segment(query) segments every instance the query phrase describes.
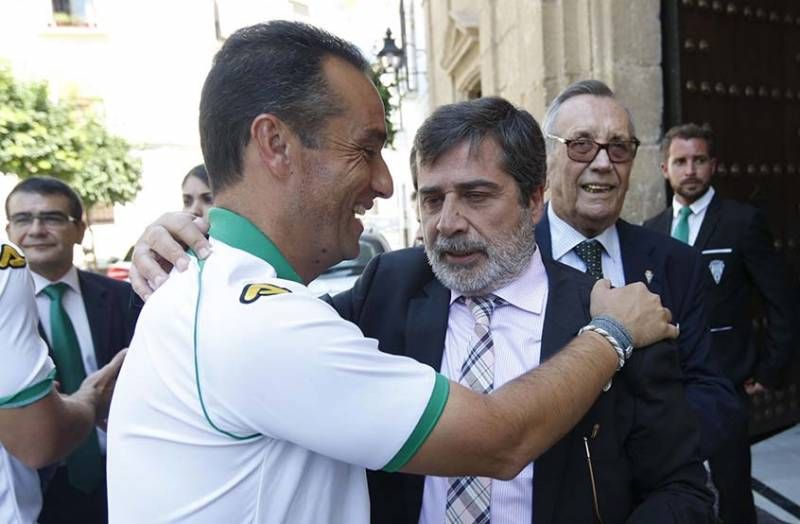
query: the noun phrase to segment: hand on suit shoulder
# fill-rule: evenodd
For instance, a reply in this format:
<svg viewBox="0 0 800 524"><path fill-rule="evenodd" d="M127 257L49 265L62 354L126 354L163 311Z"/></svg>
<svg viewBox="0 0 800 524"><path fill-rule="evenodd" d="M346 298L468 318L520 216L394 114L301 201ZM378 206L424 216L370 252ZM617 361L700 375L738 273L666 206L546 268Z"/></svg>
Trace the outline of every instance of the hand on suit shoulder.
<svg viewBox="0 0 800 524"><path fill-rule="evenodd" d="M650 292L644 284L639 282L619 288L612 288L609 280L601 279L595 285L591 294L591 317L606 315L612 317L624 325L631 337L635 348L643 347L665 339L676 339L679 333L678 327L670 323L672 316L668 308L663 307L659 296Z"/></svg>

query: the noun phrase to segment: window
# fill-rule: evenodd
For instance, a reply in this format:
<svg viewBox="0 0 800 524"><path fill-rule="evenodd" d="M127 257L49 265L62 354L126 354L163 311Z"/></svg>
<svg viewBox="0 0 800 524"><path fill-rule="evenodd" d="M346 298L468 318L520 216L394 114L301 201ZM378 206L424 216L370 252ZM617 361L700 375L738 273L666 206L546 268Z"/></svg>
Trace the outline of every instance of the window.
<svg viewBox="0 0 800 524"><path fill-rule="evenodd" d="M95 13L93 0L52 0L53 21L53 25L60 27L95 27Z"/></svg>

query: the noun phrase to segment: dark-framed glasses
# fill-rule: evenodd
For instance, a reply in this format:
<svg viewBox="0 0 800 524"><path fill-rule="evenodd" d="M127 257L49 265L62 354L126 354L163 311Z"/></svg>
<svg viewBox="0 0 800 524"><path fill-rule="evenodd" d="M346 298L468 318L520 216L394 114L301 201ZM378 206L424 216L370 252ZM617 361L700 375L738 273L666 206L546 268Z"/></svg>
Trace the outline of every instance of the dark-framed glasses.
<svg viewBox="0 0 800 524"><path fill-rule="evenodd" d="M39 220L43 226L50 228L58 228L63 227L70 223L78 223L77 219L59 211L46 211L39 213L30 213L24 212L20 213L16 213L10 216L9 221L12 226L18 228L23 228L30 227L35 220Z"/></svg>
<svg viewBox="0 0 800 524"><path fill-rule="evenodd" d="M605 149L610 161L614 163L626 163L631 161L635 158L640 142L638 139L634 138L627 140L613 140L607 143L600 143L588 137L582 137L570 139L548 134L547 138L555 140L565 145L568 158L574 161L584 163L589 163L593 161L601 149Z"/></svg>

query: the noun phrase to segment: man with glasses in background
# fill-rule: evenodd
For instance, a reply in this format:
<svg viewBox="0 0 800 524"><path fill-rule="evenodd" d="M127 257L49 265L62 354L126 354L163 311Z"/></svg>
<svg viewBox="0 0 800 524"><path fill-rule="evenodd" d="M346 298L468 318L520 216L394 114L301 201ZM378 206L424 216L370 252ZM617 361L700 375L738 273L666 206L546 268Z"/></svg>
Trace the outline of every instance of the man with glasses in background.
<svg viewBox="0 0 800 524"><path fill-rule="evenodd" d="M16 185L5 201L8 238L22 249L32 273L40 322L39 330L49 346L63 393L70 394L77 390L86 376L107 364L119 351L129 345L139 310L131 307L129 284L77 269L73 264L73 246L81 243L86 228L80 197L66 184L51 177L31 177ZM84 443L53 471L46 472L47 487L39 523L94 523L107 521L105 474L105 433L99 430L91 433Z"/></svg>
<svg viewBox="0 0 800 524"><path fill-rule="evenodd" d="M537 242L544 255L600 278L609 279L615 287L636 282L644 282L651 291L661 296L662 304L670 309L680 328L678 344L687 398L696 416L700 432L699 455L703 460L707 459L726 433L743 419L731 385L718 371L710 356L710 344L703 290L704 268L699 256L685 245L620 219L634 159L639 145L629 111L618 101L610 88L598 80L584 80L571 84L555 98L546 113L543 125L547 140L548 181L550 200L546 213L536 229Z"/></svg>

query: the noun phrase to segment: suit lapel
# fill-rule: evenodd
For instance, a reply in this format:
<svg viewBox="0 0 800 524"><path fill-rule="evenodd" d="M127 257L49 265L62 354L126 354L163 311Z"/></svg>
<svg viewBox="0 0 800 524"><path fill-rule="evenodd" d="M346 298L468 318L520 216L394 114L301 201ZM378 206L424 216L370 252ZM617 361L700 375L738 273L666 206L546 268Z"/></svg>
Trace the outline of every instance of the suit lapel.
<svg viewBox="0 0 800 524"><path fill-rule="evenodd" d="M622 220L618 220L616 225L619 238L623 268L626 284L641 282L645 283L650 291L660 295L664 290L664 285L658 259L654 254L657 246L648 241L647 235L637 233L638 226L634 226Z"/></svg>
<svg viewBox="0 0 800 524"><path fill-rule="evenodd" d="M439 372L444 351L449 312L450 291L433 277L418 296L409 301L406 324L406 347L407 355L421 362L431 366Z"/></svg>
<svg viewBox="0 0 800 524"><path fill-rule="evenodd" d="M108 352L110 345L110 334L108 322L108 291L104 288L85 276L83 271L79 271L78 275L81 292L86 311L92 337L98 369L110 361Z"/></svg>
<svg viewBox="0 0 800 524"><path fill-rule="evenodd" d="M547 209L548 204L546 205L541 221L536 225L535 232L535 237L537 245L542 254L543 258L552 259L552 249L548 215Z"/></svg>
<svg viewBox="0 0 800 524"><path fill-rule="evenodd" d="M434 276L416 296L409 301L406 318L405 339L405 347L406 355L439 371L441 366L444 351L449 312L450 291L438 282ZM415 522L419 520L419 515L421 510L424 487L424 477L417 475L402 475L403 496Z"/></svg>
<svg viewBox="0 0 800 524"><path fill-rule="evenodd" d="M589 319L589 308L588 295L581 292L571 271L546 257L543 258L548 277L548 295L541 349L541 363L551 357L568 343ZM533 522L551 522L555 513L555 506L562 487L568 449L572 447L571 441L577 437L571 432L536 460L534 468L533 502L534 510Z"/></svg>
<svg viewBox="0 0 800 524"><path fill-rule="evenodd" d="M707 209L702 223L693 247L699 250L703 250L706 246L720 219L720 211L721 203L719 195L715 193Z"/></svg>

